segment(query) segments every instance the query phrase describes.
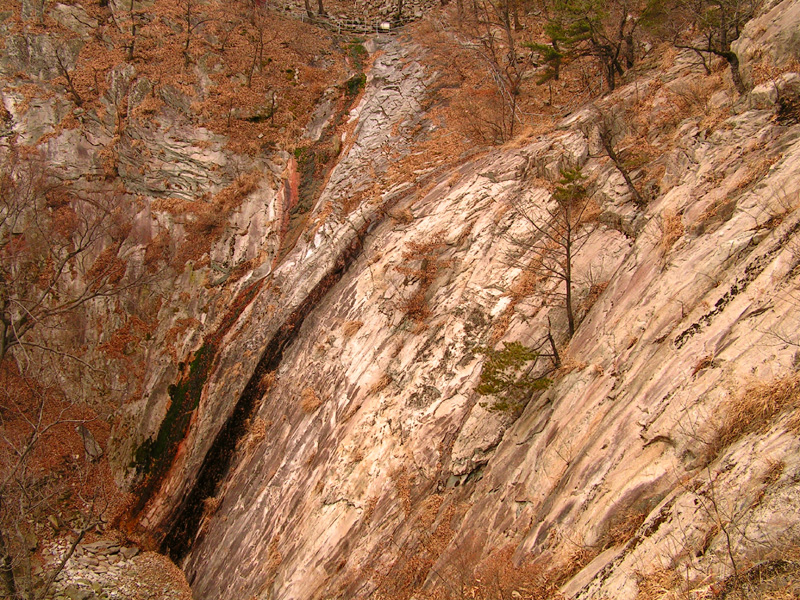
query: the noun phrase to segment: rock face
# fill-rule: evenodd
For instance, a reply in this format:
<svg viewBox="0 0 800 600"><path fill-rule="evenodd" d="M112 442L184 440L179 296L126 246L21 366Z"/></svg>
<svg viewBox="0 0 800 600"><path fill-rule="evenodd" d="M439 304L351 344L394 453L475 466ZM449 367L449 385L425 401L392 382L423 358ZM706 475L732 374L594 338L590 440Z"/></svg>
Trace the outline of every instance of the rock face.
<svg viewBox="0 0 800 600"><path fill-rule="evenodd" d="M754 410L746 400L795 386L797 301L799 153L797 128L776 122L774 109L748 109L748 101L717 94L718 122L674 112L669 100L699 75L687 54L668 72L619 90L599 108L613 113L635 93L648 95L651 122L673 116L673 130L652 132L651 142L662 149L657 191L645 209L635 207L620 175L583 134L594 110L571 115L554 132L433 175L425 189L384 195L406 218L376 221L369 203L345 219L331 218L312 239L302 243L275 274L284 297L275 314L263 320L269 293L254 300L230 352L247 357L294 308L311 296L315 304L264 376L268 380L253 406L250 426L182 564L198 598L321 598L402 597L427 578L429 588L461 585L459 565L479 563L491 549L510 548L517 562L533 557L544 566L565 565L562 593L576 598L635 598L645 575L677 569L696 587L773 559L797 540L800 509L797 502L798 442L786 408L718 443L727 407ZM521 200L549 202L543 179L555 180L563 164L581 165L601 203L597 226L574 262L581 321L549 389L533 396L518 416L492 410L492 401L474 392L484 359L475 347L506 341L538 342L551 329L564 345L565 318L560 304L514 288L522 274L508 262L509 234L525 230L513 207ZM321 200L341 198L365 181L349 163L374 155L378 133L411 113L377 119L368 98L399 97L395 83L379 75L382 62L360 107L353 145L331 178ZM223 361L210 382L191 447L196 448L214 407L241 387L240 375ZM380 107L413 103L417 80L406 70L398 101L381 100ZM336 280L319 295L306 295L330 269L335 264ZM343 250L358 235L357 255ZM343 274L335 261L346 252Z"/></svg>
<svg viewBox="0 0 800 600"><path fill-rule="evenodd" d="M108 98L106 113L80 114L88 124L82 130L58 131L64 107L57 97L29 102L13 92L2 96L18 136L45 140L48 155L66 172L104 172L94 146L114 147L119 178L149 201L133 218L143 240L191 235L191 227L170 204L242 185L244 199L227 217L225 232L207 248L207 262L179 273L169 287L143 365L139 388L116 373L132 396L111 447L119 477L139 494L130 527L179 561L197 599L405 598L463 588L496 550L510 564L549 569L565 597L635 599L652 576L685 577L693 592L768 568L775 571L800 534L800 443L797 436L800 231L800 125L785 116L779 98L800 76L789 72L743 99L734 98L719 78L705 90L697 86L704 71L685 52L665 72L651 71L596 104L564 118L552 131L477 155L452 156L399 177L393 169L439 126L424 112L432 80L409 39L379 36L363 93L336 145L340 153L294 245L284 249L291 208L297 205L298 162L286 152L251 159L231 152L220 136L191 124L181 92L162 90L171 118L157 128L132 126L123 138L115 137L116 105ZM565 167L580 168L595 204L572 268L577 328L570 340L560 285L517 259L533 260L534 251L513 241L532 234L519 208L540 220ZM510 409L476 392L488 349L505 343L520 342L543 352L535 363L553 382ZM634 202L625 180L597 144L597 114L611 117L622 145L636 126L626 108L634 103L647 126L647 167L633 170L634 181L648 191L646 207ZM782 57L790 44L797 4L788 0L772 7L738 44ZM33 39L10 42L3 66L56 77L36 55L50 40ZM324 105L316 114L307 137L319 139L334 111ZM128 68L113 72L112 88L141 85ZM101 560L86 546L76 563L96 572ZM88 22L66 7L56 13L67 28ZM137 168L141 147L154 154L147 171ZM236 177L243 170L260 174L247 185ZM553 346L560 358L543 356Z"/></svg>

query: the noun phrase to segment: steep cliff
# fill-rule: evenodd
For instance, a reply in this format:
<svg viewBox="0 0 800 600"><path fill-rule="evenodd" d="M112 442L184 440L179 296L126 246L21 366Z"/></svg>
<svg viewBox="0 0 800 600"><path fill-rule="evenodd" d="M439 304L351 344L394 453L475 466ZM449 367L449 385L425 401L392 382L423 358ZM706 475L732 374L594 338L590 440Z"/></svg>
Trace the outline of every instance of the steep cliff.
<svg viewBox="0 0 800 600"><path fill-rule="evenodd" d="M196 598L440 598L495 597L647 598L681 592L701 597L797 587L800 502L799 382L800 148L797 2L786 0L770 4L746 28L736 47L753 91L739 98L720 64L709 75L690 49L649 56L618 90L504 146L479 152L441 145L451 132L436 93L443 75L425 65L428 51L410 34L379 34L363 44L370 57L365 80L342 73L339 87L322 94L297 152L239 153L218 133L192 122L189 95L160 88L167 118L129 122L123 136L113 90L123 86L131 112L151 81L128 68L111 72L103 111L77 113L83 127L60 130L63 98L23 99L21 85L2 94L19 139L42 136L49 160L74 175L103 169L98 146L115 148L115 177L147 201L135 216L140 254L162 231L169 244L209 229L217 235L165 283L153 329L137 348L142 365L130 382L123 364L115 374L126 395L110 446L118 480L135 493L122 528L171 556L184 571ZM541 264L541 228L568 169L578 170L590 204L580 222L581 247L570 263L576 329L571 337L560 286ZM528 373L546 375L550 385L509 402L476 392L491 351L514 341L540 350ZM221 223L181 222L202 189L225 209ZM27 51L7 52L3 74L46 69L33 50L48 45L28 39ZM608 132L629 166L620 169L603 141ZM361 41L350 44L351 55L363 61ZM154 158L141 168L142 147Z"/></svg>
<svg viewBox="0 0 800 600"><path fill-rule="evenodd" d="M607 98L564 119L554 130L437 173L400 195L382 194L402 217L373 221L368 206L345 219L331 218L311 243L297 248L281 272L280 289L292 291L285 313L301 302L293 292L316 287L322 258L337 268L323 295L310 294L315 306L296 323L297 335L270 366L245 436L183 565L198 597L407 597L423 587L448 593L472 583L468 570L499 548L518 565L532 559L544 570L556 567L565 596L631 598L654 582L695 590L768 570L775 576L790 566L798 526L796 388L798 133L794 120L781 118L774 86L790 91L793 74L758 87L749 97L738 99L722 82L697 82L703 68L686 52L664 71L652 70ZM563 307L542 293L542 281L520 285L521 269L509 266L510 233L526 229L516 209L521 199L545 203L563 165L581 166L599 206L595 229L574 261L581 320L548 390L532 395L519 416L492 409L492 400L474 392L485 357L475 348L504 341L538 342L550 330L565 344ZM614 115L623 141L637 122L648 123L652 197L645 208L635 205L622 178L592 134L597 112ZM765 54L777 50L787 32L794 27L792 2L783 2L750 26L743 40ZM343 196L360 178L332 176L320 202ZM379 73L369 83L366 99L387 89ZM371 123L370 104L363 102L358 123ZM218 370L218 381L231 381L232 373ZM527 585L520 570L516 590Z"/></svg>

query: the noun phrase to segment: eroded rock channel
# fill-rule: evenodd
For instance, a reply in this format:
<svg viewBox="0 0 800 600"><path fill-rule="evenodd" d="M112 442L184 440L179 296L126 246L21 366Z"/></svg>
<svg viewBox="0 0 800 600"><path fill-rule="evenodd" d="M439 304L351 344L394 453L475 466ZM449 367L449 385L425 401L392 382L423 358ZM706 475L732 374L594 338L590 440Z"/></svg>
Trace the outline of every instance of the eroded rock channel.
<svg viewBox="0 0 800 600"><path fill-rule="evenodd" d="M204 503L216 497L220 483L227 473L240 441L247 435L249 422L268 387L266 383L279 367L285 351L295 340L307 316L325 295L344 275L361 250L366 226L353 239L351 243L337 259L331 271L321 280L281 326L266 346L264 353L229 417L214 440L203 462L194 485L169 519L173 525L161 544L161 549L179 563L190 551L206 508Z"/></svg>

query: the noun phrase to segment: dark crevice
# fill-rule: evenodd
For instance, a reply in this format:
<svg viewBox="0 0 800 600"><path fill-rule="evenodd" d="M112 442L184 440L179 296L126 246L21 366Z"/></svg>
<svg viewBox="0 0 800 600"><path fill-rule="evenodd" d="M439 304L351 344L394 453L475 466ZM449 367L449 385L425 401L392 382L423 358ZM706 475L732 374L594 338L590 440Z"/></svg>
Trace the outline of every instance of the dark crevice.
<svg viewBox="0 0 800 600"><path fill-rule="evenodd" d="M678 350L691 338L712 322L714 318L722 312L733 299L748 288L749 284L758 278L776 254L784 247L788 240L800 227L800 220L786 232L782 236L768 251L752 260L745 268L742 276L735 281L724 295L717 300L713 308L677 336L674 341L674 345Z"/></svg>
<svg viewBox="0 0 800 600"><path fill-rule="evenodd" d="M146 439L134 454L133 466L141 479L135 490L136 500L131 510L131 518L134 522L152 497L156 494L173 463L179 447L188 432L194 412L198 406L203 387L214 366L218 349L224 337L261 288L262 279L246 287L235 299L214 332L205 338L202 346L195 352L191 362L182 369L183 373L178 381L169 387L170 405L155 437Z"/></svg>
<svg viewBox="0 0 800 600"><path fill-rule="evenodd" d="M265 376L279 367L285 352L295 340L305 319L337 282L341 279L360 252L363 245L363 235L367 228L367 224L340 255L332 269L314 288L283 324L268 343L258 364L229 417L215 439L203 462L194 485L182 501L165 522L172 525L161 544L161 551L169 555L175 562L179 562L190 552L203 516L204 500L217 495L221 483L228 473L237 443L247 432L247 423L256 410L264 392L260 384Z"/></svg>

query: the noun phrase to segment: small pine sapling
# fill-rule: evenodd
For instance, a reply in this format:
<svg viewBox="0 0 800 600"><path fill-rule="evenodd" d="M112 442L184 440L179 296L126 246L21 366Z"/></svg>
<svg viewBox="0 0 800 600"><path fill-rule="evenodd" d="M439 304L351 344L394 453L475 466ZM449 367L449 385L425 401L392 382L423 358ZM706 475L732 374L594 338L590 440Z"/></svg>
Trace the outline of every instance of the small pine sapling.
<svg viewBox="0 0 800 600"><path fill-rule="evenodd" d="M534 376L530 372L541 354L519 342L504 342L504 348L500 350L484 347L476 347L476 352L487 356L480 377L480 383L476 389L479 394L496 396L498 400L491 406L491 410L518 412L525 404L533 391L546 389L552 381L548 377Z"/></svg>

